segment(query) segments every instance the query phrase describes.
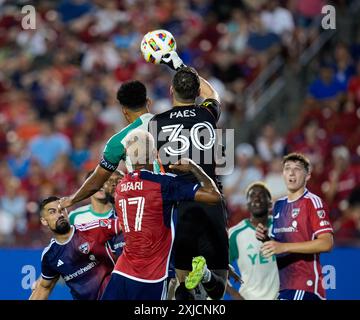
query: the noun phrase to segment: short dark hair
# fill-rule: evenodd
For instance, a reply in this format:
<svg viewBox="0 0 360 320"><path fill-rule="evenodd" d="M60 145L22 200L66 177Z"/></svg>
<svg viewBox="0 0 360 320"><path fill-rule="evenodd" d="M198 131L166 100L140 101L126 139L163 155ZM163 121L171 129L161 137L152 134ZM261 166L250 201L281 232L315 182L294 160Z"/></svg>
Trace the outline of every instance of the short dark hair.
<svg viewBox="0 0 360 320"><path fill-rule="evenodd" d="M123 83L120 87L117 92L117 99L121 105L132 110L136 110L145 107L147 99L147 91L145 85L141 82L137 80L132 81L128 81Z"/></svg>
<svg viewBox="0 0 360 320"><path fill-rule="evenodd" d="M175 92L175 97L180 100L187 101L191 100L191 101L195 100L199 93L200 85L200 81L199 76L195 69L190 67L183 67L177 71L173 78L172 85Z"/></svg>
<svg viewBox="0 0 360 320"><path fill-rule="evenodd" d="M291 153L285 156L284 157L282 162L284 166L286 162L291 161L297 161L301 163L304 167L304 168L308 173L310 170L310 162L308 158L304 155L303 154L294 152L295 153Z"/></svg>
<svg viewBox="0 0 360 320"><path fill-rule="evenodd" d="M56 196L50 196L50 197L43 199L40 204L39 211L40 209L40 214L42 214L44 207L49 203L60 200L60 198Z"/></svg>
<svg viewBox="0 0 360 320"><path fill-rule="evenodd" d="M260 187L264 189L266 193L270 200L272 199L271 193L270 192L268 188L265 183L260 181L256 181L248 186L246 190L246 198L248 198L250 190L254 188L255 187Z"/></svg>

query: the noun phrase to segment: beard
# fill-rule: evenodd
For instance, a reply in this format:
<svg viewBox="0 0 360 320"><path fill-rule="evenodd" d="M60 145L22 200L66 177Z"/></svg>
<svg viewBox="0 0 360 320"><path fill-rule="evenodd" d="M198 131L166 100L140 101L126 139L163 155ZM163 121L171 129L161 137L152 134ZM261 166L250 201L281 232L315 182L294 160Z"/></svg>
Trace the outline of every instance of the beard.
<svg viewBox="0 0 360 320"><path fill-rule="evenodd" d="M114 205L115 204L115 200L113 195L110 193L106 193L106 198L107 202L109 202Z"/></svg>
<svg viewBox="0 0 360 320"><path fill-rule="evenodd" d="M68 233L70 230L70 225L69 221L64 218L59 218L56 222L55 229L52 229L52 231L58 234L62 235Z"/></svg>
<svg viewBox="0 0 360 320"><path fill-rule="evenodd" d="M256 218L261 218L268 215L268 209L266 208L262 210L261 209L257 211L256 210L252 212L252 215Z"/></svg>

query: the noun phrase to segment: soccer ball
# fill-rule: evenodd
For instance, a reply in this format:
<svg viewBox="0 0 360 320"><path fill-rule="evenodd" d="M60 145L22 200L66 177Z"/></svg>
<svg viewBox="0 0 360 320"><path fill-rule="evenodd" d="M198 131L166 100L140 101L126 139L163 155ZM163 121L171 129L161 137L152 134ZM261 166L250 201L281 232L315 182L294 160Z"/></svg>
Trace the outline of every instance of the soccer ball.
<svg viewBox="0 0 360 320"><path fill-rule="evenodd" d="M141 42L141 51L145 61L156 64L159 64L161 61L161 57L165 54L171 51L176 50L176 43L174 38L172 34L165 30L156 30L148 32L143 38Z"/></svg>

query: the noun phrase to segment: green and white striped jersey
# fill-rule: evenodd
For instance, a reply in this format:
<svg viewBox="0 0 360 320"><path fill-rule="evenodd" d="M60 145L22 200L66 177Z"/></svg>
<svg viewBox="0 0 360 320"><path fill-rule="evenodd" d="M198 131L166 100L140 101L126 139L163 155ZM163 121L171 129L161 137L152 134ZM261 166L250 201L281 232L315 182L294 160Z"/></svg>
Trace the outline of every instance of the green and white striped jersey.
<svg viewBox="0 0 360 320"><path fill-rule="evenodd" d="M121 160L125 161L128 171L132 171L131 163L127 158L124 144L124 140L127 135L132 131L136 129L140 129L148 131L148 124L153 115L149 113L145 113L138 118L133 122L119 132L112 136L107 142L103 152L103 156L100 162L100 166L107 170L112 171L116 170Z"/></svg>
<svg viewBox="0 0 360 320"><path fill-rule="evenodd" d="M279 277L275 254L269 259L267 259L260 254L260 249L262 245L262 242L256 239L256 232L254 226L250 223L249 219L245 219L229 230L230 262L236 261L240 271L242 279L244 282L241 286L239 292L246 300L272 300L277 298L279 290ZM268 228L272 229L272 217L269 218Z"/></svg>
<svg viewBox="0 0 360 320"><path fill-rule="evenodd" d="M91 204L77 208L69 213L69 220L71 225L78 224L88 223L92 221L102 219L115 218L116 216L114 208L112 208L108 211L104 213L98 213L94 211L91 205Z"/></svg>

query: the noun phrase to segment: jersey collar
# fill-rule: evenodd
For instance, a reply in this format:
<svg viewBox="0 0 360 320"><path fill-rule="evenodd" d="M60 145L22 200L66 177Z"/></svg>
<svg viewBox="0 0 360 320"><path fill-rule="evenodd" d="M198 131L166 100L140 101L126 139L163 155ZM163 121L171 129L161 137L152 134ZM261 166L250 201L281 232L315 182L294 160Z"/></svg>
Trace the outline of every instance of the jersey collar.
<svg viewBox="0 0 360 320"><path fill-rule="evenodd" d="M301 198L308 192L307 188L305 188L304 193L296 199L295 200L291 200L291 202L288 198L287 196L287 203L292 203L297 201Z"/></svg>
<svg viewBox="0 0 360 320"><path fill-rule="evenodd" d="M141 118L139 119L144 120L144 118L151 117L149 116L153 117L153 114L152 114L148 112L146 113L145 113L138 117L140 118L137 119Z"/></svg>

